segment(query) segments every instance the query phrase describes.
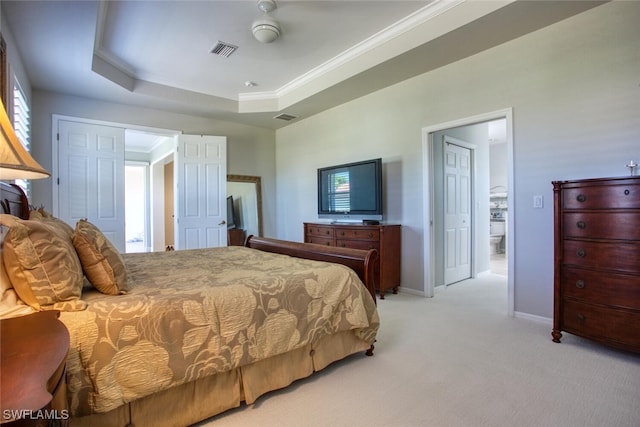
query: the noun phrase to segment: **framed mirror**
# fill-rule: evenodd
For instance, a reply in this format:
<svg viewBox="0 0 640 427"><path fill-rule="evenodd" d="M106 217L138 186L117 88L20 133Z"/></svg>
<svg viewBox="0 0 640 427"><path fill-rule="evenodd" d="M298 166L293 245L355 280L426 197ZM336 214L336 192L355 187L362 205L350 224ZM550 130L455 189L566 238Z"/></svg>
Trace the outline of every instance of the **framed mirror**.
<svg viewBox="0 0 640 427"><path fill-rule="evenodd" d="M252 235L261 236L263 232L262 211L261 177L257 176L237 175L227 175L227 196L233 197L233 201L236 227L246 230L246 236Z"/></svg>

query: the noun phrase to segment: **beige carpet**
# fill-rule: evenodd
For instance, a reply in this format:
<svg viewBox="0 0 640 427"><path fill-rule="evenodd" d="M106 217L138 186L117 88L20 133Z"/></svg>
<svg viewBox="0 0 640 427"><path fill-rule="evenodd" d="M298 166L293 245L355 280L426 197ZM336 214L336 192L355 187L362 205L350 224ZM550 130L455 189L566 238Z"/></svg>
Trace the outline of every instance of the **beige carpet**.
<svg viewBox="0 0 640 427"><path fill-rule="evenodd" d="M199 424L206 427L243 426L465 426L640 427L640 356L613 350L567 334L560 345L550 341L550 325L507 317L506 277L488 274L476 279L456 284L428 299L403 294L391 295L378 303L381 320L381 326L374 356L355 355L285 389L267 394L251 406L244 405Z"/></svg>

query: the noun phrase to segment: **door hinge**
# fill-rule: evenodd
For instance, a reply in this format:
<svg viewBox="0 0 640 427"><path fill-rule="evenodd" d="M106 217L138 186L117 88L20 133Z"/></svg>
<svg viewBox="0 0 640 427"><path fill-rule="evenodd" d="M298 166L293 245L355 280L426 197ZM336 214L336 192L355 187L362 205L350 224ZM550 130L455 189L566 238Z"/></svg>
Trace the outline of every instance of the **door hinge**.
<svg viewBox="0 0 640 427"><path fill-rule="evenodd" d="M56 135L56 138L59 143L60 138L59 131Z"/></svg>
<svg viewBox="0 0 640 427"><path fill-rule="evenodd" d="M60 185L60 179L58 176L57 181L57 185Z"/></svg>

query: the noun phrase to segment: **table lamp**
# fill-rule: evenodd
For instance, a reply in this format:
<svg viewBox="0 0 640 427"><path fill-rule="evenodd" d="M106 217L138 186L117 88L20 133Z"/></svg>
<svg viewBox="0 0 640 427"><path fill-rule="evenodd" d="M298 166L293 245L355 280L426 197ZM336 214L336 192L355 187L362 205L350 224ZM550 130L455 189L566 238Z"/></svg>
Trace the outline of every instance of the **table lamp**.
<svg viewBox="0 0 640 427"><path fill-rule="evenodd" d="M0 180L33 179L47 178L51 175L39 164L34 160L19 140L12 126L3 104L0 102L2 106L0 113L1 136L0 145Z"/></svg>

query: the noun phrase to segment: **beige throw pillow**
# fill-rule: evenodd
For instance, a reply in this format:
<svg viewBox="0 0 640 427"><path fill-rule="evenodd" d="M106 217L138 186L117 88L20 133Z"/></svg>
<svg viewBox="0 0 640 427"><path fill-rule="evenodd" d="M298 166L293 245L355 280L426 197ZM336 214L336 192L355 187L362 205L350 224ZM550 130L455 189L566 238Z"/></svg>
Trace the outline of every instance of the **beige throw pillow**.
<svg viewBox="0 0 640 427"><path fill-rule="evenodd" d="M55 217L43 208L39 208L38 210L30 210L29 220L34 220L49 221L50 225L58 227L62 230L68 235L70 239L73 237L74 229L70 225L63 221Z"/></svg>
<svg viewBox="0 0 640 427"><path fill-rule="evenodd" d="M123 260L120 254L113 245L96 226L86 220L81 220L77 222L73 238L73 243L77 252L85 274L94 287L104 294L115 295L125 293L127 289L127 275Z"/></svg>
<svg viewBox="0 0 640 427"><path fill-rule="evenodd" d="M44 221L23 220L10 218L0 218L1 222L10 227L3 242L2 256L6 272L14 289L22 301L36 309L57 309L70 311L86 309L86 302L80 300L83 283L83 275L81 265L70 238L63 230Z"/></svg>

